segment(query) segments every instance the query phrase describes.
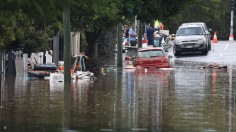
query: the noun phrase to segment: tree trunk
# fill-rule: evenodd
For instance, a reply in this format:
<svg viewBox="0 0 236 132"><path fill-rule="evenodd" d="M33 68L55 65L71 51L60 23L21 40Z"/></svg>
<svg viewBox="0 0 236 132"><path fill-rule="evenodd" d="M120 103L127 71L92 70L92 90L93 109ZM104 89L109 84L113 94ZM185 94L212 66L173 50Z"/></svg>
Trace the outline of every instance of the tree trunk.
<svg viewBox="0 0 236 132"><path fill-rule="evenodd" d="M88 32L84 33L86 34L86 40L88 44L87 50L88 54L87 52L88 57L92 60L96 60L98 56L97 53L98 55L97 49L98 51L98 47L97 40L99 35L101 31L97 31L99 32Z"/></svg>

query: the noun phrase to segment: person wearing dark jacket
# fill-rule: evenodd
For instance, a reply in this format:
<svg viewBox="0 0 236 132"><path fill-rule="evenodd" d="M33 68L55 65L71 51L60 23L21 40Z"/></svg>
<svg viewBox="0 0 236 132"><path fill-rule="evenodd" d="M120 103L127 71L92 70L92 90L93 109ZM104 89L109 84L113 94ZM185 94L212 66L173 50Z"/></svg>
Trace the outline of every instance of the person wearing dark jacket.
<svg viewBox="0 0 236 132"><path fill-rule="evenodd" d="M154 31L155 33L154 29L149 25L151 24L147 25L146 31L146 35L148 42L148 46L153 46L154 44Z"/></svg>

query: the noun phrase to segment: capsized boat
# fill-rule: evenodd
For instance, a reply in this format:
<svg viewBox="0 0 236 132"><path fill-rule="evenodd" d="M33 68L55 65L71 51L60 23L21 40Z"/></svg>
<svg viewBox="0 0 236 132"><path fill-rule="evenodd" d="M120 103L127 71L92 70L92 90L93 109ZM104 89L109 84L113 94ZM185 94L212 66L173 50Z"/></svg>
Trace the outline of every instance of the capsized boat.
<svg viewBox="0 0 236 132"><path fill-rule="evenodd" d="M32 67L34 68L28 71L28 76L33 77L43 78L47 76L49 77L50 75L50 73L54 73L57 72L57 66L54 64L36 64Z"/></svg>
<svg viewBox="0 0 236 132"><path fill-rule="evenodd" d="M33 77L44 78L46 76L50 76L50 72L45 71L41 71L31 70L33 71L28 71L28 76Z"/></svg>

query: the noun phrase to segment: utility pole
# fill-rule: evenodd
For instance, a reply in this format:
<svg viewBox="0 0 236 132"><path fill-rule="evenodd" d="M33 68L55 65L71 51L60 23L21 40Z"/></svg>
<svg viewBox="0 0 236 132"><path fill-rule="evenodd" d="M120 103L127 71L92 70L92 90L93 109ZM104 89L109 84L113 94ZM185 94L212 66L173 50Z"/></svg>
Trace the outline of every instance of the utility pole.
<svg viewBox="0 0 236 132"><path fill-rule="evenodd" d="M229 41L234 41L233 29L233 25L234 13L234 0L231 0L230 4L231 10L231 17L230 28L230 32Z"/></svg>
<svg viewBox="0 0 236 132"><path fill-rule="evenodd" d="M70 0L66 0L64 1L63 14L63 21L64 37L64 82L71 82L71 75L70 71L71 67L71 52L70 54L71 46L71 42L70 25Z"/></svg>
<svg viewBox="0 0 236 132"><path fill-rule="evenodd" d="M117 66L118 68L122 68L123 66L123 62L122 59L123 61L122 50L123 50L122 45L122 32L121 27L122 29L121 23L118 23L117 28Z"/></svg>
<svg viewBox="0 0 236 132"><path fill-rule="evenodd" d="M138 42L137 40L138 49L141 48L142 48L142 38L143 26L142 28L143 23L139 20L138 21Z"/></svg>

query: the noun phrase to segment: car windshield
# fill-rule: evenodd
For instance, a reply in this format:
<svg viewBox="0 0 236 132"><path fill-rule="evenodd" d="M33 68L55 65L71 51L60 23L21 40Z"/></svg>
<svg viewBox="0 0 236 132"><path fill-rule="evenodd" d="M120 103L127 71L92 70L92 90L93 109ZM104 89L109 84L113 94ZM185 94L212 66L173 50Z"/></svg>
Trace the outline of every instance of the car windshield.
<svg viewBox="0 0 236 132"><path fill-rule="evenodd" d="M161 50L146 50L144 51L140 51L138 54L139 57L142 58L158 57L164 56L164 52Z"/></svg>
<svg viewBox="0 0 236 132"><path fill-rule="evenodd" d="M196 35L203 35L203 31L201 27L187 27L185 28L179 28L176 34L176 36L181 36Z"/></svg>

